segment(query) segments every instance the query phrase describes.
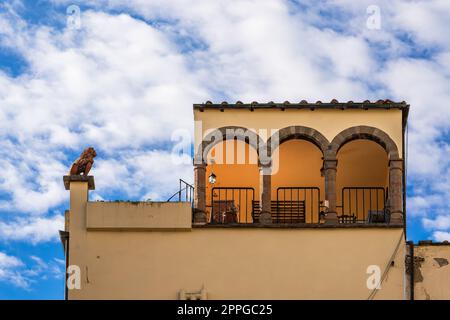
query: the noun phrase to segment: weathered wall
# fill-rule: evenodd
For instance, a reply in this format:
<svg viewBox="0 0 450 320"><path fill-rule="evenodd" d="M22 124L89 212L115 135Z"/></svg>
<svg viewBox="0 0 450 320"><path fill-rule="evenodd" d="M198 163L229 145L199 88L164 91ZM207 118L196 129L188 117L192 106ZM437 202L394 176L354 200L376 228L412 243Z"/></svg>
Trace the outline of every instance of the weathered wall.
<svg viewBox="0 0 450 320"><path fill-rule="evenodd" d="M135 230L166 230L191 229L192 210L190 203L186 202L88 202L86 207L87 213L86 229L95 230L126 230L130 229Z"/></svg>
<svg viewBox="0 0 450 320"><path fill-rule="evenodd" d="M205 287L209 299L367 299L371 292L366 285L368 276L366 272L368 265L378 265L383 272L398 244L396 260L375 299L402 299L404 294L404 240L402 228L219 228L210 227L195 228L190 231L144 231L137 229L101 231L87 231L86 226L87 188L85 184L77 182L71 184L70 223L70 252L69 263L80 266L81 272L81 290L69 290L69 299L176 299L180 290L195 291Z"/></svg>
<svg viewBox="0 0 450 320"><path fill-rule="evenodd" d="M433 245L419 245L414 247L415 265L415 275L414 296L415 300L429 300L450 299L450 244L444 245L435 244Z"/></svg>

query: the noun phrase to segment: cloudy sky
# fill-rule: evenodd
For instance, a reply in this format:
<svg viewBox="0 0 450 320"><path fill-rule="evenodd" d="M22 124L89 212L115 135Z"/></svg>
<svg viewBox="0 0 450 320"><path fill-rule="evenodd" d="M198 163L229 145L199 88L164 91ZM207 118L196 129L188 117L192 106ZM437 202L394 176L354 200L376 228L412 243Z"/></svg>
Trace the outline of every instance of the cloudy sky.
<svg viewBox="0 0 450 320"><path fill-rule="evenodd" d="M373 100L384 98L411 103L408 136L408 239L450 240L450 217L448 201L450 197L450 113L447 104L450 99L450 0L398 1L355 1L347 0L311 1L289 0L124 0L48 1L2 0L0 4L0 298L63 298L63 254L57 231L63 228L63 211L68 208L68 194L63 188L62 177L82 149L88 145L94 145L98 154L94 169L97 190L91 194L93 199L164 199L177 188L178 177L192 182L190 159L173 164L171 150L180 135L193 130L192 104L207 101L290 101Z"/></svg>

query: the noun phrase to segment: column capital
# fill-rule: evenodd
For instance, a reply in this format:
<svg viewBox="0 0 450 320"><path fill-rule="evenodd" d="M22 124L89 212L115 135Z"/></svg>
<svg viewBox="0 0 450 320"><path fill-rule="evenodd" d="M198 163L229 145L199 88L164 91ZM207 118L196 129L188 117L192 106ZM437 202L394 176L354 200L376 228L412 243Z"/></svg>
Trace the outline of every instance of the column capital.
<svg viewBox="0 0 450 320"><path fill-rule="evenodd" d="M258 160L258 166L261 168L271 168L272 166L272 161L270 158L270 161L266 162L264 162L260 160Z"/></svg>
<svg viewBox="0 0 450 320"><path fill-rule="evenodd" d="M337 168L338 160L336 159L324 159L323 162L323 169L332 169L336 170Z"/></svg>
<svg viewBox="0 0 450 320"><path fill-rule="evenodd" d="M389 169L401 169L402 171L403 167L403 160L401 159L396 159L392 160L389 160Z"/></svg>
<svg viewBox="0 0 450 320"><path fill-rule="evenodd" d="M202 163L196 164L194 162L194 170L197 169L206 169L207 165L206 163Z"/></svg>
<svg viewBox="0 0 450 320"><path fill-rule="evenodd" d="M63 176L63 180L64 184L66 190L70 190L70 183L73 182L86 182L88 185L88 190L95 190L95 187L94 176L90 175L87 176L83 175L65 175L67 176Z"/></svg>
<svg viewBox="0 0 450 320"><path fill-rule="evenodd" d="M206 163L202 156L197 155L195 156L194 156L192 160L193 160L193 165L196 166L202 166L202 165L206 166Z"/></svg>

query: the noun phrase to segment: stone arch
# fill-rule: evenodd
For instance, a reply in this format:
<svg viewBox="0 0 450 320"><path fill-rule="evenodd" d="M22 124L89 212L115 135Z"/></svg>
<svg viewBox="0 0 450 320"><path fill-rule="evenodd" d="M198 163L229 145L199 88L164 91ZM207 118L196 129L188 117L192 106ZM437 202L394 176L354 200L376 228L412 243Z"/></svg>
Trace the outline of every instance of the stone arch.
<svg viewBox="0 0 450 320"><path fill-rule="evenodd" d="M318 147L324 156L329 144L328 139L321 133L315 129L307 127L301 126L289 126L279 130L270 137L267 142L267 151L269 156L272 156L272 151L276 149L280 145L284 142L294 139L301 139L306 140L312 143ZM276 144L274 138L278 133L278 144Z"/></svg>
<svg viewBox="0 0 450 320"><path fill-rule="evenodd" d="M255 132L247 128L242 127L238 126L226 126L214 130L205 136L202 140L201 146L197 152L194 159L195 164L206 164L206 157L213 147L219 143L227 140L236 139L247 143L257 151L259 157L259 148L264 145L264 142L260 136Z"/></svg>
<svg viewBox="0 0 450 320"><path fill-rule="evenodd" d="M262 149L266 153L260 155L260 160L261 162L269 165L271 170L273 166L272 157L274 155L274 151L282 144L290 140L297 139L305 140L315 145L321 152L323 157L329 145L328 139L321 133L317 130L309 127L293 125L278 130L268 139L266 145ZM262 211L270 213L271 209L271 176L272 172L270 169L268 174L264 176L263 191L263 195L265 195L262 200ZM267 154L267 158L263 157ZM323 172L320 169L320 174ZM271 220L268 217L267 221Z"/></svg>
<svg viewBox="0 0 450 320"><path fill-rule="evenodd" d="M364 139L373 141L377 143L384 148L388 155L388 160L399 160L400 158L398 148L395 142L390 138L388 134L383 131L379 129L374 127L366 126L361 125L348 128L339 133L332 141L327 150L325 154L325 158L330 159L336 159L337 154L340 148L350 141L358 139Z"/></svg>
<svg viewBox="0 0 450 320"><path fill-rule="evenodd" d="M344 130L337 135L332 141L325 155L326 163L334 163L333 168L334 172L328 180L331 182L330 194L334 202L335 196L335 189L335 182L336 178L335 174L337 162L336 159L339 149L349 142L358 139L372 140L384 148L388 156L389 162L389 191L388 197L389 201L390 221L391 224L404 224L403 205L403 161L400 156L396 143L390 138L388 134L378 128L367 126L355 126Z"/></svg>

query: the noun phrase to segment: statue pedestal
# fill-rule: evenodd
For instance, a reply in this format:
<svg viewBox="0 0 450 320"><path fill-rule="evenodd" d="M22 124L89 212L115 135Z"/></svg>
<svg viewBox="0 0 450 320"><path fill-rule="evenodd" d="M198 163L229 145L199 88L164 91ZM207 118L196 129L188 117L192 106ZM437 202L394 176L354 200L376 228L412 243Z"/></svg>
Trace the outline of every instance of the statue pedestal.
<svg viewBox="0 0 450 320"><path fill-rule="evenodd" d="M88 190L95 190L95 187L94 176L76 175L69 175L63 177L64 185L66 190L70 190L70 183L73 182L87 182L88 184Z"/></svg>

